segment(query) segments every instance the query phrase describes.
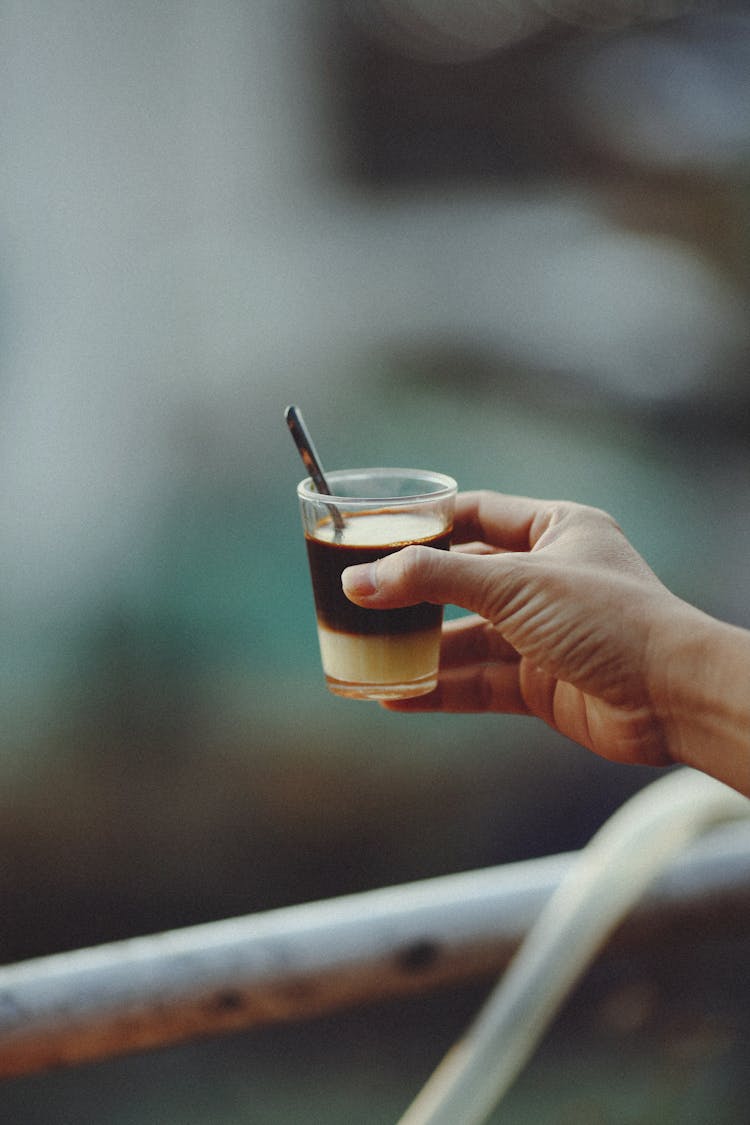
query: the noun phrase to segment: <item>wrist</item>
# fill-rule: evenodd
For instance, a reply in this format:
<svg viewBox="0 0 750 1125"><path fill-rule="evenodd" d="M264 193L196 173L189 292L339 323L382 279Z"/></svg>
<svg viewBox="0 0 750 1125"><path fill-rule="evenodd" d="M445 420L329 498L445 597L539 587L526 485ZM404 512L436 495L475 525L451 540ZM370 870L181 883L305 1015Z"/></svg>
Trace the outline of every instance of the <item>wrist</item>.
<svg viewBox="0 0 750 1125"><path fill-rule="evenodd" d="M750 633L715 619L675 598L664 620L655 619L653 623L649 681L653 706L662 726L668 751L674 761L705 772L750 795Z"/></svg>

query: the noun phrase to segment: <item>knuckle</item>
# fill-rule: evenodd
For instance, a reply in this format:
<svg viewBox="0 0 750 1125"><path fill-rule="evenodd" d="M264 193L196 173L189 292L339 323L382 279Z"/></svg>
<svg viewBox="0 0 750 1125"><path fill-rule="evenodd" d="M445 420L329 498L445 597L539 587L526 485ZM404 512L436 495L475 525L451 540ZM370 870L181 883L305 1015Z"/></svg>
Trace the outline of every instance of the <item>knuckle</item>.
<svg viewBox="0 0 750 1125"><path fill-rule="evenodd" d="M377 579L377 588L376 601L382 608L405 606L427 599L426 589L431 571L431 549L422 545L409 545L380 558L376 565Z"/></svg>
<svg viewBox="0 0 750 1125"><path fill-rule="evenodd" d="M599 527L620 530L619 526L613 516L605 510L599 507L580 504L573 504L571 509L578 519Z"/></svg>
<svg viewBox="0 0 750 1125"><path fill-rule="evenodd" d="M432 553L429 548L423 545L412 544L407 546L392 556L397 578L401 586L408 587L418 578L421 584L429 575L431 567L431 557Z"/></svg>
<svg viewBox="0 0 750 1125"><path fill-rule="evenodd" d="M548 505L536 528L535 547L547 546L565 536L572 534L588 538L592 536L610 538L613 534L622 535L622 530L616 520L605 509L571 501L554 501Z"/></svg>
<svg viewBox="0 0 750 1125"><path fill-rule="evenodd" d="M489 560L480 576L477 589L479 610L483 616L497 627L515 611L518 598L523 596L526 587L529 569L526 557L514 557L511 565L507 556L497 556Z"/></svg>

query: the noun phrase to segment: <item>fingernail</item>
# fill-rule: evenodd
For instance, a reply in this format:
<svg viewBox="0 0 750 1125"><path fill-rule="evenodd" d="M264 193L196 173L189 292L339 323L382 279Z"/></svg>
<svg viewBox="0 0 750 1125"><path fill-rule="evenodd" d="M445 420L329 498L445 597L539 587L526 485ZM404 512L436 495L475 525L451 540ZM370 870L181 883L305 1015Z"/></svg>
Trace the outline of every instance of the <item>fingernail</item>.
<svg viewBox="0 0 750 1125"><path fill-rule="evenodd" d="M377 588L375 568L375 562L348 567L342 572L342 585L346 596L365 597L370 596L376 592Z"/></svg>

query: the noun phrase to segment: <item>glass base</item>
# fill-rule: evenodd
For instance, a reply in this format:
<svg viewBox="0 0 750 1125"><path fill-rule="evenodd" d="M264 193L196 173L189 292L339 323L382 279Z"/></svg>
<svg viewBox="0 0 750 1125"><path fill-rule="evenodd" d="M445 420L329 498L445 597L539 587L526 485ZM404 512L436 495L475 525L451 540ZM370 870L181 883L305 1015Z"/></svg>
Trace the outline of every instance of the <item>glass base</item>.
<svg viewBox="0 0 750 1125"><path fill-rule="evenodd" d="M356 683L339 680L327 675L326 681L329 691L344 698L369 701L388 701L412 698L428 694L437 687L437 675L432 673L416 680L404 683Z"/></svg>

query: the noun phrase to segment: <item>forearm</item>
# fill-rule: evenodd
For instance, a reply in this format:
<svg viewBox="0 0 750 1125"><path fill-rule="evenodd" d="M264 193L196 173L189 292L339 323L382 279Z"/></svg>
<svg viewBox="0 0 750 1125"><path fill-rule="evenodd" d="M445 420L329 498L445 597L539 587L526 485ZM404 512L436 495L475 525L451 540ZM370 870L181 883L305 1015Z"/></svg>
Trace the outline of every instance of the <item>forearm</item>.
<svg viewBox="0 0 750 1125"><path fill-rule="evenodd" d="M675 760L711 775L750 797L750 632L718 621L683 603L678 603L677 611L664 629L662 642L655 645L654 704L663 722L669 750Z"/></svg>

